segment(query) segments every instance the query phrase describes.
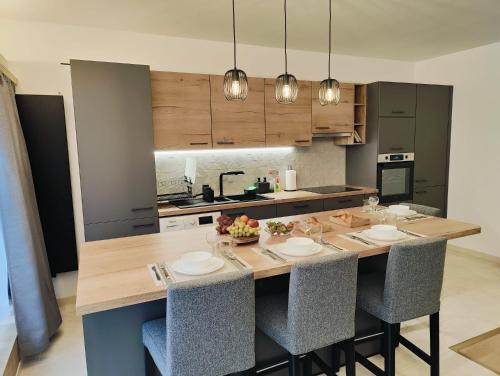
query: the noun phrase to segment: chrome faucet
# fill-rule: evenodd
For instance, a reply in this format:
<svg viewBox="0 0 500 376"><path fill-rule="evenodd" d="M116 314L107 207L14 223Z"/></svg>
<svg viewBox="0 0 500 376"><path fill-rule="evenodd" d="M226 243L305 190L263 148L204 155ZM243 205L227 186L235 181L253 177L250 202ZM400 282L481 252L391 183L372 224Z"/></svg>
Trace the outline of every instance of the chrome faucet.
<svg viewBox="0 0 500 376"><path fill-rule="evenodd" d="M241 175L245 173L242 171L228 171L230 172L225 172L220 174L219 179L219 185L220 193L220 197L223 197L223 176L228 175Z"/></svg>

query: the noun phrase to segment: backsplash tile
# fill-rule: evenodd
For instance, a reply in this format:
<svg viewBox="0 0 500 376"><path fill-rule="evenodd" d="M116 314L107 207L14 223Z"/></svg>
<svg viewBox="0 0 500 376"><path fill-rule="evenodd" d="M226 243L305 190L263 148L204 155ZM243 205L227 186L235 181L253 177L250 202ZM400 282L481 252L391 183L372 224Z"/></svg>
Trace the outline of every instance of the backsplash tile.
<svg viewBox="0 0 500 376"><path fill-rule="evenodd" d="M243 170L246 175L230 176L224 176L224 194L236 194L243 193L243 189L256 181L257 177L268 176L269 170L274 169L279 171L283 186L285 186L284 178L286 169L290 165L297 170L297 188L338 184L345 184L345 148L335 145L332 140L315 140L310 148L258 149L239 149L234 151L212 152L208 151L183 153L179 152L155 153L157 182L157 189L159 194L171 193L185 191L186 187L183 181L186 157L194 157L197 162L197 174L196 181L193 187L193 194L200 193L202 184L209 184L214 190L217 197L219 191L219 173L234 170Z"/></svg>

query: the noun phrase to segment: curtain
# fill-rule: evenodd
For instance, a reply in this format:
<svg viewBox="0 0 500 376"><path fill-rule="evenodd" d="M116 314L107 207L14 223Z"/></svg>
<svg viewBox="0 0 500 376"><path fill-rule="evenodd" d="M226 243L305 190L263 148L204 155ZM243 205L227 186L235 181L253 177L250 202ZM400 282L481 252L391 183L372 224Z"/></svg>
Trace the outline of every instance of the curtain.
<svg viewBox="0 0 500 376"><path fill-rule="evenodd" d="M23 357L40 353L48 347L50 339L58 329L62 321L53 287L35 195L31 171L26 147L15 102L14 85L6 76L0 74L0 230L3 234L12 299L17 329L20 352Z"/></svg>

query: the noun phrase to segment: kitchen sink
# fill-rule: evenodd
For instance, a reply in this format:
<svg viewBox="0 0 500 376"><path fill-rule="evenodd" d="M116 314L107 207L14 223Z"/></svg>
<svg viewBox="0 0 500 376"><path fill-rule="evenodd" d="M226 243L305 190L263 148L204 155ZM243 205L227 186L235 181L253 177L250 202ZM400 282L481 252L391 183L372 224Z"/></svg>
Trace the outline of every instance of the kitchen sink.
<svg viewBox="0 0 500 376"><path fill-rule="evenodd" d="M268 197L261 195L256 194L252 195L241 194L239 195L232 195L225 197L235 201L244 202L257 201L268 200L272 200L273 198Z"/></svg>
<svg viewBox="0 0 500 376"><path fill-rule="evenodd" d="M192 208L223 204L227 203L246 202L268 200L273 199L268 197L260 195L251 195L239 194L241 195L222 196L216 197L213 202L208 202L200 198L193 198L176 200L169 202L179 208Z"/></svg>

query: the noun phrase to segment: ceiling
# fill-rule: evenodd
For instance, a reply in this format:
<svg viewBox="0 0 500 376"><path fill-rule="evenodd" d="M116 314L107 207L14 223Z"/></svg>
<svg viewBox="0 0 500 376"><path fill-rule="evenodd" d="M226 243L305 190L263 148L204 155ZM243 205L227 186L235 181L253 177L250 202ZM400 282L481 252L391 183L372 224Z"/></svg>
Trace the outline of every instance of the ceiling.
<svg viewBox="0 0 500 376"><path fill-rule="evenodd" d="M500 41L500 0L333 0L334 17L333 40L333 53L415 61ZM15 19L104 28L218 41L232 41L231 26L231 0L9 0L0 0L0 17ZM283 47L283 0L236 0L237 38L239 43L275 47ZM288 0L288 11L289 47L293 49L327 52L328 10L328 0Z"/></svg>

